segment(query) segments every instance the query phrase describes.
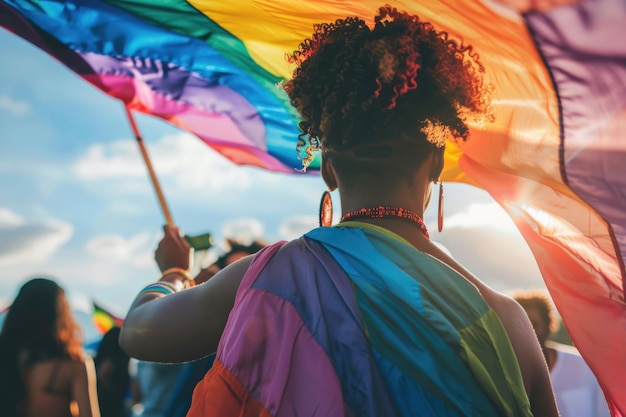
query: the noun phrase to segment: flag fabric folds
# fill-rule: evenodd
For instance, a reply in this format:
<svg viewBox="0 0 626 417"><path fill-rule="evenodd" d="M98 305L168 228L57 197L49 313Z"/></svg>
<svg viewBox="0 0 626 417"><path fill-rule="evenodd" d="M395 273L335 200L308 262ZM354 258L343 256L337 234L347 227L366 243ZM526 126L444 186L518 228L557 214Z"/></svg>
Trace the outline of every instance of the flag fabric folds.
<svg viewBox="0 0 626 417"><path fill-rule="evenodd" d="M93 323L99 333L104 334L114 327L122 327L124 319L113 314L109 311L105 309L95 302L93 302L93 308L92 317Z"/></svg>
<svg viewBox="0 0 626 417"><path fill-rule="evenodd" d="M399 0L393 6L416 14L475 48L494 87L495 123L471 128L471 139L463 145L448 143L443 180L468 183L486 190L513 218L535 257L551 295L573 341L601 383L614 416L626 416L626 392L623 388L626 371L626 304L624 295L626 232L626 177L623 164L626 148L626 45L623 41L626 24L626 6L622 0L549 0L528 2L512 0L438 0L420 2ZM33 43L105 93L121 100L131 109L159 117L194 134L234 163L252 165L273 171L297 174L300 166L295 150L298 120L283 90L277 86L289 77L292 69L283 57L311 34L313 24L356 15L371 23L379 1L271 0L212 1L208 0L92 0L54 1L0 0L0 25ZM531 3L534 8L520 11L514 7Z"/></svg>

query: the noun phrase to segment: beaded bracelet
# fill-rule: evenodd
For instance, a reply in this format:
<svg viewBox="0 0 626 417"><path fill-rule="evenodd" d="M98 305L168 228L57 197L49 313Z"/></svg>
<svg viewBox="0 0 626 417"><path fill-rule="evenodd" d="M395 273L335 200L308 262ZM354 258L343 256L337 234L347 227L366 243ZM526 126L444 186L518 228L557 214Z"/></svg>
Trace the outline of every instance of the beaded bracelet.
<svg viewBox="0 0 626 417"><path fill-rule="evenodd" d="M163 279L166 275L173 273L176 273L183 276L186 280L192 280L187 270L180 268L176 267L172 267L164 271L159 279L159 280Z"/></svg>
<svg viewBox="0 0 626 417"><path fill-rule="evenodd" d="M183 277L182 284L184 288L190 288L196 285L195 280L191 278L187 270L180 268L176 267L172 267L164 271L158 281L162 283L165 277L170 274L176 274Z"/></svg>
<svg viewBox="0 0 626 417"><path fill-rule="evenodd" d="M175 285L171 283L164 281L160 281L162 282L157 282L149 285L142 289L137 296L138 298L145 294L152 293L158 293L168 295L178 292L178 291Z"/></svg>

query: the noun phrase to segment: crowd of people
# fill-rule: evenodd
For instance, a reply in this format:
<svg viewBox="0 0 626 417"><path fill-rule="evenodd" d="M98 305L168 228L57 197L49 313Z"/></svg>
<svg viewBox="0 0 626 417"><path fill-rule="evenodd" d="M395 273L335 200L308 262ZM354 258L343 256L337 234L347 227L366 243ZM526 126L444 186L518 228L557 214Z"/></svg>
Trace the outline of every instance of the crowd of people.
<svg viewBox="0 0 626 417"><path fill-rule="evenodd" d="M594 378L581 361L547 342L551 324L524 297L513 298L489 287L431 241L422 217L442 172L445 142L469 140L469 122L491 120L489 88L483 78L483 68L475 51L416 17L387 6L379 9L373 27L354 17L316 26L313 35L289 56L296 69L284 88L302 119L298 146L305 170L316 152L322 152L322 177L329 190L339 190L342 214L339 225L329 225L330 200L326 194L321 209L321 226L292 241L239 246L197 276L190 277L190 247L177 228L167 226L154 256L163 275L138 293L121 327L106 335L93 362L81 348L78 329L61 288L52 280L37 278L25 284L11 306L0 336L0 406L7 417L120 415L127 410L128 394L143 405L143 416L441 416L559 416L569 416L594 417L604 406L598 390L575 398L558 379ZM137 359L135 377L128 377L128 366Z"/></svg>
<svg viewBox="0 0 626 417"><path fill-rule="evenodd" d="M71 310L62 287L51 277L29 279L21 288L9 308L0 333L0 416L9 417L184 417L189 407L193 390L196 384L211 367L214 355L184 364L166 364L134 360L119 346L120 327L114 326L104 334L92 358L83 347L82 332ZM194 279L197 286L209 279L218 271L242 257L255 253L267 244L259 239L247 244L230 238L226 243L227 249L213 264L200 270Z"/></svg>
<svg viewBox="0 0 626 417"><path fill-rule="evenodd" d="M0 388L0 410L3 416L31 416L172 417L185 417L189 409L193 390L211 368L215 355L182 364L169 364L150 362L137 362L132 366L133 361L119 345L120 327L113 327L103 335L93 360L83 350L80 343L80 330L73 318L62 288L52 278L35 278L24 284L11 306L12 312L7 318L0 334ZM512 297L524 308L536 334L547 364L554 393L561 417L610 417L601 388L595 377L575 348L552 340L560 325L548 294L543 290L531 289L513 293ZM196 277L198 285L206 281L218 271L244 256L253 254L268 245L260 240L246 246L230 240L231 249L209 267L202 270Z"/></svg>

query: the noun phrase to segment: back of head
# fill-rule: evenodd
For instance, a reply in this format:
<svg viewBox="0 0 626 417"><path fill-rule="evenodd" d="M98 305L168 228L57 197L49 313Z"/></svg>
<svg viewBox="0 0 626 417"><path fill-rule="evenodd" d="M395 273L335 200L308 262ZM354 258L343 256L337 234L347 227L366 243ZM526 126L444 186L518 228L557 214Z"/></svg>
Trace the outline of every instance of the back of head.
<svg viewBox="0 0 626 417"><path fill-rule="evenodd" d="M15 299L9 308L0 335L0 402L3 408L3 415L12 415L15 407L23 397L22 372L30 365L40 360L60 358L79 358L82 354L82 345L80 337L80 329L74 320L63 290L55 281L45 278L34 278L25 283L20 289Z"/></svg>
<svg viewBox="0 0 626 417"><path fill-rule="evenodd" d="M130 358L127 353L123 350L119 344L119 337L121 329L118 327L113 327L105 333L100 343L96 354L94 358L94 362L97 374L99 379L106 379L106 384L110 392L112 390L124 392L128 389L130 382L130 377L128 369ZM103 375L101 365L107 361L111 366L108 369L107 375ZM103 395L102 384L98 384L99 395Z"/></svg>
<svg viewBox="0 0 626 417"><path fill-rule="evenodd" d="M532 289L530 290L518 291L512 294L512 296L524 309L530 315L532 311L536 312L542 323L541 324L546 330L545 335L536 328L535 331L538 332L538 337L545 340L540 340L541 343L545 342L551 333L556 331L558 328L558 321L555 314L552 302L548 294L544 291L536 289Z"/></svg>
<svg viewBox="0 0 626 417"><path fill-rule="evenodd" d="M227 239L228 251L218 258L215 263L221 270L240 258L249 255L254 254L263 248L268 244L260 240L255 240L249 243L245 243L232 239Z"/></svg>
<svg viewBox="0 0 626 417"><path fill-rule="evenodd" d="M469 134L467 122L469 118L485 119L491 117L489 110L490 93L482 78L483 69L473 49L449 38L446 32L437 32L431 24L389 6L379 8L373 29L359 18L340 19L333 23L317 25L311 38L304 41L290 57L297 66L292 79L284 85L292 104L301 114L299 149L305 168L312 159L314 151L321 149L332 161L338 176L353 176L366 173L400 175L417 168L433 151L442 150L447 139L465 140Z"/></svg>
<svg viewBox="0 0 626 417"><path fill-rule="evenodd" d="M119 337L121 329L118 327L113 327L105 333L99 345L94 361L96 367L104 360L108 359L113 361L117 364L121 364L123 366L127 366L129 359L129 357L119 344Z"/></svg>
<svg viewBox="0 0 626 417"><path fill-rule="evenodd" d="M82 351L80 336L80 330L73 317L63 289L53 280L45 278L34 278L24 284L10 307L1 332L2 339L18 349L29 351L32 360L59 357L78 357Z"/></svg>

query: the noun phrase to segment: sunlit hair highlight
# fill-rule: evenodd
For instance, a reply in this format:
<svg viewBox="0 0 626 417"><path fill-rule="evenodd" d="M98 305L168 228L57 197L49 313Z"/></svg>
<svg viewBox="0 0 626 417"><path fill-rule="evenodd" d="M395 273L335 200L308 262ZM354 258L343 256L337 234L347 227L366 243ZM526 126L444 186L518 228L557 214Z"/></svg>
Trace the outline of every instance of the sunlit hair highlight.
<svg viewBox="0 0 626 417"><path fill-rule="evenodd" d="M542 319L552 333L557 332L559 325L559 321L555 313L555 310L552 302L549 296L545 291L539 290L521 290L512 294L512 297L525 309L535 309L540 315Z"/></svg>

